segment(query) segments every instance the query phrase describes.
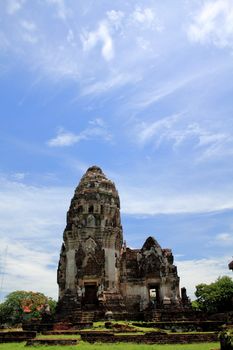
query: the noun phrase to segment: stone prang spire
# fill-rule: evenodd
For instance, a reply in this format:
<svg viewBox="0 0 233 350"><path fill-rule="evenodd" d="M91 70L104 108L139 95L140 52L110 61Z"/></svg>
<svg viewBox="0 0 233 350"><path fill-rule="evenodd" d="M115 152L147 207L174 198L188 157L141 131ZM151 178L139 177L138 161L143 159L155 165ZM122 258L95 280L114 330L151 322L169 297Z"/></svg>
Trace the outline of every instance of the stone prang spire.
<svg viewBox="0 0 233 350"><path fill-rule="evenodd" d="M176 267L173 263L173 256L170 249L162 249L156 240L152 237L147 238L141 249L130 249L123 245L123 238L120 214L120 202L118 193L113 182L107 178L100 168L92 165L85 173L76 189L67 214L67 223L64 232L57 276L59 288L59 298L56 317L58 321L66 321L79 322L85 319L84 314L88 312L94 314L96 319L103 319L106 312L114 313L114 318L121 318L139 316L151 309L153 311L155 307L162 309L181 305L179 286L179 280Z"/></svg>
<svg viewBox="0 0 233 350"><path fill-rule="evenodd" d="M122 244L122 229L120 217L120 202L118 193L113 182L106 177L100 168L96 166L92 166L86 171L74 193L67 215L67 224L63 235L64 241L61 251L58 272L59 296L60 302L66 296L67 292L77 297L84 303L94 304L98 304L98 296L100 297L104 291L116 292L119 288L120 265L119 262Z"/></svg>

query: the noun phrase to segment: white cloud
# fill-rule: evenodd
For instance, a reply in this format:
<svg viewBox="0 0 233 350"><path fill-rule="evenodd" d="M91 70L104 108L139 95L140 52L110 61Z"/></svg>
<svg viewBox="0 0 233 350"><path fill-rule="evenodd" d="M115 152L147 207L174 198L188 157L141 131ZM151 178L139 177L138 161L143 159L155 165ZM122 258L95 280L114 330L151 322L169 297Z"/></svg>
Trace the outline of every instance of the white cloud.
<svg viewBox="0 0 233 350"><path fill-rule="evenodd" d="M223 132L214 130L209 130L203 127L197 122L190 122L186 113L181 113L169 116L151 123L141 122L136 125L134 132L134 139L136 139L139 144L143 145L152 142L158 149L163 142L171 142L173 149L183 145L187 141L191 140L193 144L192 149L198 151L197 161L203 161L209 159L216 158L233 154L232 145L233 147L233 137L226 131Z"/></svg>
<svg viewBox="0 0 233 350"><path fill-rule="evenodd" d="M174 137L173 133L172 128L177 121L180 117L182 115L178 114L176 115L172 115L156 121L152 123L147 123L143 122L138 125L137 128L138 141L142 144L143 144L152 140L151 139L156 137L156 135L159 135L159 138L156 143L159 145L163 138L168 138Z"/></svg>
<svg viewBox="0 0 233 350"><path fill-rule="evenodd" d="M179 90L185 87L194 80L198 78L200 74L194 74L189 76L182 79L172 81L172 80L168 82L160 84L160 87L155 89L151 88L148 92L144 92L139 95L141 96L137 96L136 102L134 102L135 109L136 108L145 108L157 102Z"/></svg>
<svg viewBox="0 0 233 350"><path fill-rule="evenodd" d="M150 41L145 39L142 37L137 37L137 43L140 48L144 50L149 50L151 51L152 49L150 43Z"/></svg>
<svg viewBox="0 0 233 350"><path fill-rule="evenodd" d="M228 247L228 248L231 247L233 248L233 233L226 232L222 232L222 233L217 234L214 239L215 240L211 240L210 245Z"/></svg>
<svg viewBox="0 0 233 350"><path fill-rule="evenodd" d="M122 23L122 21L125 16L124 12L120 11L110 10L112 11L107 11L107 16L108 20L111 24L113 26L117 29L119 29L121 27Z"/></svg>
<svg viewBox="0 0 233 350"><path fill-rule="evenodd" d="M17 173L12 174L12 178L15 180L20 181L24 179L26 175L26 174L21 172L17 172Z"/></svg>
<svg viewBox="0 0 233 350"><path fill-rule="evenodd" d="M157 16L154 9L149 7L144 7L136 6L135 10L132 13L129 17L129 21L130 25L131 23L135 25L140 26L142 30L146 29L155 30L160 33L163 29L163 26Z"/></svg>
<svg viewBox="0 0 233 350"><path fill-rule="evenodd" d="M101 127L105 127L105 123L104 123L103 119L99 118L95 118L97 119L91 120L90 119L89 124L92 125Z"/></svg>
<svg viewBox="0 0 233 350"><path fill-rule="evenodd" d="M127 36L129 31L131 32L135 30L135 25L141 30L150 29L154 29L161 31L162 28L158 21L152 8L142 8L138 6L131 14L127 14L122 11L111 10L106 12L106 18L99 23L97 30L93 31L83 31L83 33L80 37L83 45L83 50L87 52L95 48L100 42L102 45L102 55L107 62L113 59L115 55L115 52L113 42L113 38L112 34L120 33L121 40ZM140 44L144 43L143 48L146 49L150 46L149 45L145 46L146 39L140 38Z"/></svg>
<svg viewBox="0 0 233 350"><path fill-rule="evenodd" d="M216 238L218 240L226 242L233 242L233 234L225 233L221 233L217 235Z"/></svg>
<svg viewBox="0 0 233 350"><path fill-rule="evenodd" d="M97 94L95 95L105 93L111 89L118 88L122 87L128 83L137 82L140 78L136 75L138 74L131 74L127 72L123 74L119 72L115 73L113 73L110 77L104 80L99 79L99 81L97 82L90 83L82 88L82 95L84 96L86 95Z"/></svg>
<svg viewBox="0 0 233 350"><path fill-rule="evenodd" d="M82 140L86 139L86 136L81 134L77 135L66 131L62 129L60 131L59 129L57 136L54 138L48 141L48 145L51 147L59 147L70 146Z"/></svg>
<svg viewBox="0 0 233 350"><path fill-rule="evenodd" d="M132 14L132 17L134 21L139 23L142 24L146 24L150 26L151 26L155 19L155 15L152 9L150 8L143 8L143 9L140 7L138 5Z"/></svg>
<svg viewBox="0 0 233 350"><path fill-rule="evenodd" d="M99 25L97 31L87 32L84 31L80 38L82 42L83 48L83 50L87 52L91 50L100 42L102 43L102 47L101 51L103 58L107 61L111 61L114 57L114 50L112 37L111 37L107 23L103 21Z"/></svg>
<svg viewBox="0 0 233 350"><path fill-rule="evenodd" d="M78 83L87 91L96 91L100 89L105 92L117 86L122 86L129 82L134 84L136 74L142 76L147 67L143 62L148 62L152 56L151 33L151 28L147 25L152 19L155 10L144 7L128 10L114 9L107 10L108 6L104 6L102 11L93 12L92 20L85 12L84 5L76 3L69 4L63 0L46 0L47 7L43 8L42 2L36 2L32 9L30 1L26 3L24 11L8 21L3 23L5 49L8 54L20 58L33 73L37 73L41 81L49 79L55 80L70 79ZM119 59L116 65L106 65L106 61L110 63L119 54ZM147 56L143 56L141 48L151 53ZM136 20L132 21L132 15L135 11ZM50 31L52 25L57 31ZM90 90L87 82L94 82L90 86ZM1 39L0 46L4 46ZM141 23L142 17L145 22ZM61 18L62 22L56 19ZM90 3L90 8L94 7ZM20 26L20 30L15 30Z"/></svg>
<svg viewBox="0 0 233 350"><path fill-rule="evenodd" d="M12 15L19 11L23 6L26 0L7 0L6 7L7 13L10 15Z"/></svg>
<svg viewBox="0 0 233 350"><path fill-rule="evenodd" d="M69 188L43 187L30 186L21 183L8 180L2 176L0 179L0 247L1 247L0 262L1 273L5 271L3 278L3 285L2 292L7 293L19 289L41 291L50 296L56 297L57 293L56 278L56 270L60 246L62 241L62 233L64 229L66 219L65 214L69 206L69 201L73 194L73 189ZM7 248L7 255L5 258L5 252Z"/></svg>
<svg viewBox="0 0 233 350"><path fill-rule="evenodd" d="M174 191L173 188L168 188L167 186L155 185L149 190L144 187L127 186L121 183L118 187L121 194L122 212L126 214L146 214L150 215L163 214L199 213L212 212L222 210L233 209L233 193L228 189L205 191L191 191L183 193Z"/></svg>
<svg viewBox="0 0 233 350"><path fill-rule="evenodd" d="M112 139L112 134L108 131L107 127L103 121L99 118L96 119L89 122L90 126L91 127L89 127L83 131L83 133L87 138L88 139L100 139L106 141L111 141Z"/></svg>
<svg viewBox="0 0 233 350"><path fill-rule="evenodd" d="M188 296L190 296L192 300L196 298L194 294L195 290L195 286L202 283L209 284L217 280L218 277L228 275L226 276L232 277L232 272L228 268L228 264L232 258L229 256L225 256L220 258L216 257L202 259L188 260L176 260L174 265L177 265L178 271L180 278L180 287L186 287Z"/></svg>
<svg viewBox="0 0 233 350"><path fill-rule="evenodd" d="M55 252L49 251L43 251L43 248L37 243L34 248L32 243L29 247L27 243L23 244L19 242L6 239L0 239L1 248L6 247L6 253L3 262L2 271L4 274L2 281L2 293L7 294L13 291L18 290L37 291L42 292L46 295L57 299L57 296L56 269L58 262L59 251Z"/></svg>
<svg viewBox="0 0 233 350"><path fill-rule="evenodd" d="M192 23L188 29L188 36L190 40L195 42L199 42L203 44L210 43L219 47L233 47L233 4L231 0L216 0L214 1L205 1L197 15L193 19Z"/></svg>
<svg viewBox="0 0 233 350"><path fill-rule="evenodd" d="M20 23L23 30L22 37L24 41L30 44L36 44L38 40L38 38L36 34L37 28L36 24L32 21L24 20L23 19Z"/></svg>
<svg viewBox="0 0 233 350"><path fill-rule="evenodd" d="M78 134L76 134L69 132L65 131L64 129L60 129L56 137L48 141L47 144L51 147L59 147L70 146L75 144L83 140L98 139L100 139L106 141L110 141L112 138L112 136L108 130L107 127L104 122L101 118L97 118L95 119L90 121L88 127Z"/></svg>
<svg viewBox="0 0 233 350"><path fill-rule="evenodd" d="M214 134L206 137L209 139L209 143L207 144L206 148L203 149L201 154L200 155L197 160L201 162L205 161L209 159L220 159L223 157L229 156L232 157L233 155L233 139L231 135L227 133L227 130L226 133L224 133ZM201 145L200 141L198 146L202 146Z"/></svg>
<svg viewBox="0 0 233 350"><path fill-rule="evenodd" d="M0 231L2 237L14 237L32 239L39 236L42 241L46 237L51 240L51 235L57 230L60 225L64 224L65 220L65 212L68 206L68 199L71 195L72 192L69 188L43 187L28 186L21 183L17 179L17 182L11 181L1 176L0 181L1 186L0 195Z"/></svg>

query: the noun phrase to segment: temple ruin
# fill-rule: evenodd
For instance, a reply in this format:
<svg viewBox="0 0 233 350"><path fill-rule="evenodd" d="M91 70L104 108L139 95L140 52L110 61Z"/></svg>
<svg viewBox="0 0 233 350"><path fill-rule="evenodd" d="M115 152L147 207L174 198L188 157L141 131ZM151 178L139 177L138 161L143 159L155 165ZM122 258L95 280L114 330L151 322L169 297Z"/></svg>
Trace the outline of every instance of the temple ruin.
<svg viewBox="0 0 233 350"><path fill-rule="evenodd" d="M59 287L59 299L57 311L57 320L81 321L85 313L91 313L95 319L103 319L106 313L111 313L115 319L139 318L143 319L154 310L171 310L182 308L187 299L186 290L182 290L180 298L179 281L176 267L173 263L173 257L171 249L162 249L156 240L152 237L147 238L141 249L132 249L123 244L123 232L121 223L119 195L113 182L107 178L99 167L93 166L86 171L74 193L67 215L67 223L64 233L57 275L57 279Z"/></svg>

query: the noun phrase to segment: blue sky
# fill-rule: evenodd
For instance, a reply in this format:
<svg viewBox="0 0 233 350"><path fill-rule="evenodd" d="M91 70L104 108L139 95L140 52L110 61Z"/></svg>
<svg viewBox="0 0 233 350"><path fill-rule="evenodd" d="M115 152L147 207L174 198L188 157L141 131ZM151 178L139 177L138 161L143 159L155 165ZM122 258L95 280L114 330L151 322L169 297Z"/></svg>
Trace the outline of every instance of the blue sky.
<svg viewBox="0 0 233 350"><path fill-rule="evenodd" d="M227 267L233 253L233 103L233 4L231 0L206 0L122 1L112 2L108 1L22 0L3 0L0 4L0 77L1 119L0 136L0 233L1 245L0 276L1 298L14 289L37 290L57 298L56 271L66 214L75 187L88 167L95 164L101 166L106 175L115 182L120 195L124 236L129 247L140 247L148 235L153 235L164 248L172 248L181 280L181 286L186 286L189 295L193 298L196 283L211 282L221 275L233 276Z"/></svg>

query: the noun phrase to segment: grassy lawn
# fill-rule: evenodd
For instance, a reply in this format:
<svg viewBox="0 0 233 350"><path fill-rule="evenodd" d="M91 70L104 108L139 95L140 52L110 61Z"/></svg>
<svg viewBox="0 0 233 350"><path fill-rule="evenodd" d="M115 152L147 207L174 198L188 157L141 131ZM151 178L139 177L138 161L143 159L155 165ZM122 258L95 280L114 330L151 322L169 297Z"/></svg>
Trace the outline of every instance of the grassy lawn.
<svg viewBox="0 0 233 350"><path fill-rule="evenodd" d="M129 344L125 343L111 344L92 344L81 342L76 346L38 346L34 349L43 350L73 350L77 348L81 350L109 350L110 347L113 350L171 350L206 350L219 349L220 347L219 343L197 343L199 344L175 345L172 344L168 345L159 345ZM8 344L0 344L0 350L25 350L25 343L10 343Z"/></svg>

